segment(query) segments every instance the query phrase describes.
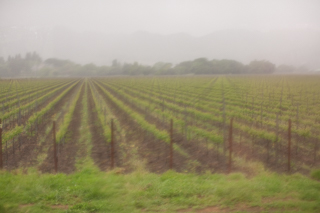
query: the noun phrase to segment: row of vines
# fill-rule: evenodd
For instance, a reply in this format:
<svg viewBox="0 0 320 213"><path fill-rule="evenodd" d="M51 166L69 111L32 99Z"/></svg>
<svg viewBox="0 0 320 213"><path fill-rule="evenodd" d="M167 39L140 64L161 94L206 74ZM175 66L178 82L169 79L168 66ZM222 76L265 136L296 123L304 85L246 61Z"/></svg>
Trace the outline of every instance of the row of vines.
<svg viewBox="0 0 320 213"><path fill-rule="evenodd" d="M92 137L92 157L102 170L118 167L127 167L128 172L134 169L130 158L141 158L151 172L162 172L172 168L181 172L193 171L198 172L212 171L224 172L228 170L250 172L253 168L251 162L257 162L274 171L281 172L291 171L305 173L320 165L319 140L320 116L319 112L320 102L320 77L316 76L188 76L151 77L118 77L82 79L36 79L0 80L0 116L2 127L2 154L0 163L8 168L15 168L20 166L17 155L25 153L27 159L31 149L39 150L38 154L47 151L48 163L53 158L50 153L52 144L52 121L56 121L55 138L58 148L58 152L65 156L74 155L79 157L77 153L69 152L64 144L71 140L70 145L76 147L80 133L82 115L79 114L84 104L89 118Z"/></svg>

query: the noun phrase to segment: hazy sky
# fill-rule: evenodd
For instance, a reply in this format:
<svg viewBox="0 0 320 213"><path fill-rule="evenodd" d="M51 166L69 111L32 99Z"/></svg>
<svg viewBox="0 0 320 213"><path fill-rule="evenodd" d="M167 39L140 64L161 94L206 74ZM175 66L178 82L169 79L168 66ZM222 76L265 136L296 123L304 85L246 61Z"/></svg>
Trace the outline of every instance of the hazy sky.
<svg viewBox="0 0 320 213"><path fill-rule="evenodd" d="M0 0L0 26L9 26L46 27L63 26L81 31L99 31L109 33L132 33L138 31L145 31L164 34L169 34L182 32L198 36L204 35L218 30L231 29L245 29L265 31L276 29L315 29L320 30L320 0Z"/></svg>

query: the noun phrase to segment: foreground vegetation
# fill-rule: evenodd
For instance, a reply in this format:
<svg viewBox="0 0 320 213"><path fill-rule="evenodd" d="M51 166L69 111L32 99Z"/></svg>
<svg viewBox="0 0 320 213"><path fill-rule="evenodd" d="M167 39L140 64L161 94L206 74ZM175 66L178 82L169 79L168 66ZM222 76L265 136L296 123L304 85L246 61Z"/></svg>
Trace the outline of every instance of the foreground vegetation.
<svg viewBox="0 0 320 213"><path fill-rule="evenodd" d="M178 212L184 210L184 212L199 212L212 209L218 212L319 212L320 208L320 183L300 174L286 175L264 172L254 177L249 178L240 173L235 173L227 175L221 174L205 174L201 175L191 174L185 174L169 171L161 175L149 173L141 170L125 175L119 173L117 169L107 173L101 172L94 167L87 167L78 172L71 175L59 174L40 174L31 168L26 175L19 170L12 173L2 172L0 176L0 212L159 212Z"/></svg>
<svg viewBox="0 0 320 213"><path fill-rule="evenodd" d="M319 77L315 76L248 76L244 77L222 76L202 77L151 77L127 78L123 77L91 79L4 80L0 82L0 117L2 121L3 170L0 174L0 212L264 212L320 212L320 168L319 136L320 118L318 112L320 102ZM55 121L57 168L58 174L55 175L52 120ZM288 120L292 121L290 140L292 144L288 146ZM229 121L232 117L233 123L232 137L228 136ZM233 148L227 144L233 138Z"/></svg>

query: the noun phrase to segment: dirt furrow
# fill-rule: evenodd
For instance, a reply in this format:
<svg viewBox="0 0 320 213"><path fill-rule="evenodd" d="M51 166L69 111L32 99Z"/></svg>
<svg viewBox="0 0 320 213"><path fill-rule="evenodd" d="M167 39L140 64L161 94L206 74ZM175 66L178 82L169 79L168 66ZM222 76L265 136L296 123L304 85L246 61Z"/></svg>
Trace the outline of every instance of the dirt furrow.
<svg viewBox="0 0 320 213"><path fill-rule="evenodd" d="M97 113L95 109L92 91L90 87L88 87L88 104L89 116L90 130L92 134L92 144L91 157L96 165L100 168L101 171L105 171L110 168L110 146L107 142L103 135L103 130L101 125L100 125ZM118 166L119 166L117 159L115 162L117 167ZM117 157L117 150L115 154Z"/></svg>
<svg viewBox="0 0 320 213"><path fill-rule="evenodd" d="M142 129L134 120L132 120L128 114L119 108L118 108L116 104L103 93L100 88L96 86L97 89L107 102L114 115L117 117L120 122L122 127L126 130L126 141L134 141L138 149L138 153L141 159L145 160L146 168L152 172L161 173L167 171L169 168L169 151L170 153L169 145L166 143L157 139L151 134ZM186 170L187 166L187 158L174 151L174 157L173 166L176 170L181 172Z"/></svg>
<svg viewBox="0 0 320 213"><path fill-rule="evenodd" d="M76 155L80 148L78 144L79 139L80 135L81 115L82 105L82 100L84 93L84 86L81 87L82 83L79 85L81 90L79 99L77 100L76 107L67 131L64 141L57 144L58 149L57 157L58 155L58 172L62 172L68 174L73 172L76 170L75 165ZM50 146L47 152L47 156L43 163L39 166L39 170L43 172L54 172L53 149L53 145ZM52 139L51 142L52 145Z"/></svg>
<svg viewBox="0 0 320 213"><path fill-rule="evenodd" d="M11 170L20 167L28 167L33 166L37 164L37 157L42 151L45 147L52 143L52 140L45 140L43 143L39 144L38 141L40 135L44 135L46 130L46 126L52 122L51 117L60 110L60 106L69 99L71 94L78 88L79 83L74 87L57 103L56 107L43 117L42 123L38 125L38 129L37 134L31 130L27 133L22 134L20 137L20 143L21 145L19 149L19 142L16 141L14 144L14 149L13 146L4 149L4 165L6 169ZM49 135L52 135L51 131L48 135L49 139Z"/></svg>

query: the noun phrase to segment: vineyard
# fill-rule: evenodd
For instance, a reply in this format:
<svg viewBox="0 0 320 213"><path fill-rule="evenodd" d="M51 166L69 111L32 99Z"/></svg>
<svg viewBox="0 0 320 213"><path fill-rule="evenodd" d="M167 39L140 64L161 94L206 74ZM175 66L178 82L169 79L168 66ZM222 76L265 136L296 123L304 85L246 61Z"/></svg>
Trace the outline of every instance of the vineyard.
<svg viewBox="0 0 320 213"><path fill-rule="evenodd" d="M126 173L136 170L140 161L149 172L162 173L170 169L180 172L190 172L203 173L208 171L225 173L232 172L254 173L255 168L260 165L271 171L308 174L313 169L319 168L320 164L319 142L320 116L319 112L320 102L320 76L228 76L174 77L123 77L72 79L34 79L0 80L0 115L2 127L0 167L7 170L34 167L44 173L62 172L68 174L77 171L77 161L89 159L103 172L119 167ZM90 135L92 143L89 144L85 134ZM90 128L87 134L83 130L86 125Z"/></svg>

